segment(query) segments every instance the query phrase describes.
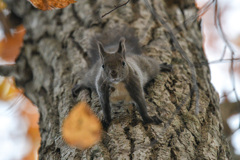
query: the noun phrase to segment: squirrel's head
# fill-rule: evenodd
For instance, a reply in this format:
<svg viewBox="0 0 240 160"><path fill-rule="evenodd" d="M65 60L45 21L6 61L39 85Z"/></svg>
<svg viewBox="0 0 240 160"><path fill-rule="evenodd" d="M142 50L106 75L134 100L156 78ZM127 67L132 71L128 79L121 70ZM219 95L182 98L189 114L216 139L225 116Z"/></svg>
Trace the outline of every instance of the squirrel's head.
<svg viewBox="0 0 240 160"><path fill-rule="evenodd" d="M98 44L98 46L99 54L101 58L102 66L101 65L103 72L104 76L106 77L108 81L113 83L117 83L124 80L128 74L128 66L126 62L125 55L126 51L125 46L125 39L123 38L121 38L119 43L117 51L112 53L109 53L105 51L103 46L101 42L96 43Z"/></svg>

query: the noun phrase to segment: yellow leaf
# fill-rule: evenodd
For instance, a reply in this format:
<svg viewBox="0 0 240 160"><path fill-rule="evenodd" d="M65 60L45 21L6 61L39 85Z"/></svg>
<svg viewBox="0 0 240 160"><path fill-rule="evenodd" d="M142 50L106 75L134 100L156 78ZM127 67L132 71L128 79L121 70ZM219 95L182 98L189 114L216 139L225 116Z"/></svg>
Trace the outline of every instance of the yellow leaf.
<svg viewBox="0 0 240 160"><path fill-rule="evenodd" d="M89 106L86 102L81 102L75 106L70 112L63 122L62 131L63 138L69 145L77 147L80 149L85 149L90 147L98 142L101 138L101 132L102 128L101 123L94 113L91 110Z"/></svg>
<svg viewBox="0 0 240 160"><path fill-rule="evenodd" d="M21 93L22 91L16 88L14 83L13 80L14 79L1 77L0 80L0 100L5 100L3 101L9 100L15 97Z"/></svg>

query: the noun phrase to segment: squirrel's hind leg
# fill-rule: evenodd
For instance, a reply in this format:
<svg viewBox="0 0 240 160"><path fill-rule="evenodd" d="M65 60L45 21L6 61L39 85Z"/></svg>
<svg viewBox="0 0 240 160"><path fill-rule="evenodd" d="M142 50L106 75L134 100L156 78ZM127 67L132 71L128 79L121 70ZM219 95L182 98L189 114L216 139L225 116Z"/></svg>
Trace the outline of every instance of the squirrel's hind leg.
<svg viewBox="0 0 240 160"><path fill-rule="evenodd" d="M142 118L145 124L150 123L160 124L162 122L157 116L151 117L149 116L147 112L145 99L144 97L143 90L138 79L136 77L132 77L132 80L131 78L127 84L126 82L126 87L131 97L135 103Z"/></svg>

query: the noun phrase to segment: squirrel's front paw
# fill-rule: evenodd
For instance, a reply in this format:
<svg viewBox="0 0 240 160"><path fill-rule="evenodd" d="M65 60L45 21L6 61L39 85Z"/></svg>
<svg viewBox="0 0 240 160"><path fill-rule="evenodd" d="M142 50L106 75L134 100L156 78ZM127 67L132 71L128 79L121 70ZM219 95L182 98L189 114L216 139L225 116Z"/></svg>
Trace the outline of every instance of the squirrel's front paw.
<svg viewBox="0 0 240 160"><path fill-rule="evenodd" d="M104 119L101 121L102 123L103 128L106 132L107 130L110 125L111 121L110 119L110 121L105 119Z"/></svg>
<svg viewBox="0 0 240 160"><path fill-rule="evenodd" d="M77 84L72 88L72 95L74 98L77 97L81 89L81 86Z"/></svg>
<svg viewBox="0 0 240 160"><path fill-rule="evenodd" d="M162 119L161 121L157 116L154 116L150 118L153 120L153 123L158 124L162 123Z"/></svg>
<svg viewBox="0 0 240 160"><path fill-rule="evenodd" d="M144 119L144 124L155 123L153 124L158 124L162 123L162 119L161 121L157 116L152 116L154 117L149 117Z"/></svg>
<svg viewBox="0 0 240 160"><path fill-rule="evenodd" d="M173 70L172 65L165 63L161 64L160 65L160 71L167 72L171 72Z"/></svg>

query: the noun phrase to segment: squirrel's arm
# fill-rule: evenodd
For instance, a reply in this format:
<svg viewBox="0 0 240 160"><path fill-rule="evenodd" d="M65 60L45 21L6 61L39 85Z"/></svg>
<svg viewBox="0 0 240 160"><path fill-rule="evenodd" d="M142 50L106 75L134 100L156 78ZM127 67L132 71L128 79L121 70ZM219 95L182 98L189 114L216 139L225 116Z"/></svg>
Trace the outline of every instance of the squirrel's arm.
<svg viewBox="0 0 240 160"><path fill-rule="evenodd" d="M105 127L109 125L111 121L111 113L110 115L111 110L109 102L109 84L101 78L97 77L96 84L97 89L96 89L100 100L101 106L103 110L104 118L104 124L106 124L106 126Z"/></svg>
<svg viewBox="0 0 240 160"><path fill-rule="evenodd" d="M148 115L146 107L146 103L145 101L143 89L140 83L140 81L137 75L133 75L128 77L130 78L125 82L126 88L128 91L131 97L136 104L138 108L140 114L144 122L145 123L149 123L154 122L158 124L161 123L161 120L156 117L152 118Z"/></svg>

